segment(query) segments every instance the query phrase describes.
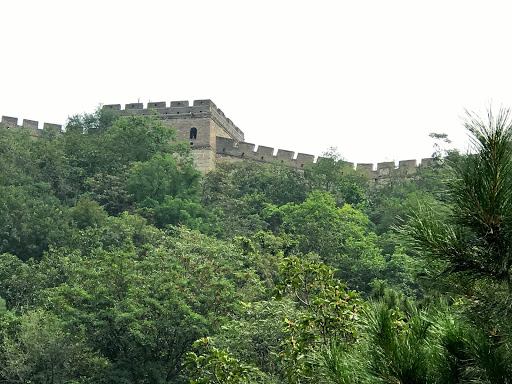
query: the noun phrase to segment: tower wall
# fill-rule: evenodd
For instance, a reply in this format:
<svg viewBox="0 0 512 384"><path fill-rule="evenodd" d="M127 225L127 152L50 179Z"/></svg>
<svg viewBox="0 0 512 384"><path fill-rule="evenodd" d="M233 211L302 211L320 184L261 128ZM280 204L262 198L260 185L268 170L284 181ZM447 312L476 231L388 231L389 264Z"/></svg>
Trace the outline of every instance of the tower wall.
<svg viewBox="0 0 512 384"><path fill-rule="evenodd" d="M244 138L244 134L210 99L194 100L191 106L188 101L171 101L167 107L167 102L149 102L145 109L143 103L136 103L126 104L123 110L120 104L112 104L103 106L103 108L117 111L124 116L128 116L132 114L140 116L157 114L164 124L176 130L178 140L189 143L193 153L196 166L201 172L206 172L215 168L216 158L216 137L222 137L242 142ZM191 137L191 128L196 128L196 137Z"/></svg>

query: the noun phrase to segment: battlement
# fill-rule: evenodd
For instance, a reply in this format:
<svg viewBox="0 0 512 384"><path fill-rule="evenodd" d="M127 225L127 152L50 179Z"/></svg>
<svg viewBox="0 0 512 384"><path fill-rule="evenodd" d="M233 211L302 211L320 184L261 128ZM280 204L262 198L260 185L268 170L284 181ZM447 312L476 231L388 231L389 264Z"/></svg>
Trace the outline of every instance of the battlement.
<svg viewBox="0 0 512 384"><path fill-rule="evenodd" d="M142 103L135 103L125 104L124 109L121 104L104 105L103 108L118 112L122 116L128 116L134 114L138 116L158 114L158 118L165 121L172 120L166 123L178 131L178 139L185 142L189 141L193 151L194 159L199 170L206 172L215 168L216 161L225 159L233 161L248 160L266 163L282 163L292 168L303 169L307 163L333 162L332 158L318 157L283 149L275 149L270 147L244 142L244 133L209 99L193 101L192 106L187 100L166 102L149 102L146 106ZM400 160L397 165L394 161L377 163L376 167L370 163L360 163L356 164L343 161L344 166L366 174L373 180L385 180L390 176L407 177L415 173L419 167L429 167L434 165L436 159L430 158L425 158L418 164L416 160ZM2 116L1 126L8 129L19 129L26 132L35 139L39 137L43 131L62 132L62 125L50 123L43 123L42 129L39 129L39 121L23 119L22 124L18 126L18 118L6 116Z"/></svg>
<svg viewBox="0 0 512 384"><path fill-rule="evenodd" d="M42 129L39 129L39 122L34 120L23 119L21 127L18 124L18 118L6 116L2 116L1 125L5 128L9 129L13 129L18 128L28 132L31 137L35 138L39 137L41 131L46 130L50 130L55 131L59 133L62 132L62 125L58 124L50 123L43 123Z"/></svg>
<svg viewBox="0 0 512 384"><path fill-rule="evenodd" d="M245 159L255 161L266 163L278 162L294 168L304 168L307 163L319 163L325 161L332 161L332 159L323 157L318 157L308 154L299 153L295 157L295 152L278 148L277 153L274 148L263 146L256 147L255 143L237 142L231 139L216 137L216 148L217 154L220 159L224 157L229 158ZM414 174L416 172L418 165L416 160L404 160L398 162L398 168L394 162L386 162L378 163L376 169L372 163L358 163L356 166L354 163L344 162L348 167L368 174L371 178L375 180L389 176L405 176ZM432 158L427 158L422 160L419 166L427 167L433 165L436 160Z"/></svg>
<svg viewBox="0 0 512 384"><path fill-rule="evenodd" d="M203 100L194 100L191 106L188 100L180 101L171 101L168 106L166 101L154 102L148 102L145 108L143 103L134 103L126 104L123 110L121 104L112 104L104 105L103 108L118 111L121 115L125 116L133 114L138 115L153 115L155 110L158 114L160 119L166 120L210 118L216 122L229 136L234 137L241 141L245 140L243 131L239 128L208 98Z"/></svg>
<svg viewBox="0 0 512 384"><path fill-rule="evenodd" d="M276 155L274 155L274 148L259 145L255 151L255 144L243 142L237 142L234 140L221 137L216 137L216 151L218 155L251 160L268 163L276 161L283 162L288 166L296 168L300 168L304 167L306 163L315 161L315 156L307 154L299 153L295 158L295 152L286 150L279 149Z"/></svg>

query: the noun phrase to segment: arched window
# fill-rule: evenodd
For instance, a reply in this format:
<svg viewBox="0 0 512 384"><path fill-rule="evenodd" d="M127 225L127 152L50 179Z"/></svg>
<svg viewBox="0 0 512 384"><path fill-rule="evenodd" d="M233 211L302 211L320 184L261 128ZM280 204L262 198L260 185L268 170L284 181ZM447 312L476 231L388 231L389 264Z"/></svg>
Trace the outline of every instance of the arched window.
<svg viewBox="0 0 512 384"><path fill-rule="evenodd" d="M190 129L190 139L197 139L197 129L194 127Z"/></svg>

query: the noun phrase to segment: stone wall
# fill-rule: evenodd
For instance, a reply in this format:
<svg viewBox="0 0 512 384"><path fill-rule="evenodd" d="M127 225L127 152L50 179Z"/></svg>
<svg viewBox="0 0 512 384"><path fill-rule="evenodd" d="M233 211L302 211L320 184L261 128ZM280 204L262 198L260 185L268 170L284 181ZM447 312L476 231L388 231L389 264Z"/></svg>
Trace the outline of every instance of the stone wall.
<svg viewBox="0 0 512 384"><path fill-rule="evenodd" d="M126 104L124 109L121 108L121 104L114 104L104 105L103 108L119 111L120 115L128 115L132 114L139 115L148 115L157 112L161 120L182 120L211 119L219 129L218 136L230 137L236 140L244 141L244 133L208 98L203 100L194 100L191 106L188 101L171 101L168 107L166 102L149 102L145 109L143 103L136 103ZM175 125L171 121L170 126Z"/></svg>
<svg viewBox="0 0 512 384"><path fill-rule="evenodd" d="M27 119L23 119L22 125L18 125L18 118L6 116L2 116L1 125L5 128L9 129L13 129L17 128L22 130L28 132L29 135L35 139L38 138L42 130L39 127L39 122L37 121ZM45 130L53 130L59 134L62 130L62 125L52 123L48 123L44 122L42 128Z"/></svg>
<svg viewBox="0 0 512 384"><path fill-rule="evenodd" d="M216 144L216 149L217 161L234 161L247 160L268 163L283 163L287 166L300 169L305 167L306 163L318 163L324 161L332 161L331 159L320 157L315 158L315 156L308 154L299 153L295 157L295 152L282 149L275 150L274 148L263 146L258 146L257 149L255 144L243 142L238 142L232 139L217 137ZM435 160L431 158L424 158L419 165L416 160L403 160L398 162L398 166L393 162L386 162L378 163L376 168L371 163L360 163L356 165L354 163L344 162L350 167L360 171L368 173L369 177L375 180L392 176L400 176L404 177L414 174L419 166L432 166Z"/></svg>
<svg viewBox="0 0 512 384"><path fill-rule="evenodd" d="M134 114L139 116L157 114L164 124L176 129L178 140L188 142L193 152L195 163L198 169L203 172L208 172L215 168L217 161L238 161L247 160L268 163L276 162L283 163L287 166L299 169L303 168L309 163L333 160L302 153L295 155L293 151L263 146L244 142L244 133L210 100L195 100L191 106L188 101L171 101L168 107L167 102L148 102L145 108L143 103L134 103L128 104L122 109L120 104L103 105L103 108L117 111L123 116ZM401 176L406 177L415 173L418 166L431 166L435 160L431 158L425 158L419 164L414 160L400 160L396 166L395 162L386 162L378 163L376 167L369 163L360 163L356 165L346 162L348 166L360 171L368 173L369 177L376 180L392 176ZM8 129L18 128L27 131L34 139L40 136L39 122L32 120L24 119L22 125L18 126L18 118L2 116L1 125ZM49 129L61 132L63 127L57 124L43 123L43 129Z"/></svg>
<svg viewBox="0 0 512 384"><path fill-rule="evenodd" d="M171 101L167 107L167 102L148 102L145 108L143 103L137 103L125 104L125 108L121 109L121 104L104 105L103 108L118 111L122 116L135 115L150 115L156 112L164 124L176 129L178 140L188 142L193 150L197 168L202 172L206 172L215 168L216 137L230 138L239 141L244 141L244 133L210 100L195 100L191 106L188 101Z"/></svg>

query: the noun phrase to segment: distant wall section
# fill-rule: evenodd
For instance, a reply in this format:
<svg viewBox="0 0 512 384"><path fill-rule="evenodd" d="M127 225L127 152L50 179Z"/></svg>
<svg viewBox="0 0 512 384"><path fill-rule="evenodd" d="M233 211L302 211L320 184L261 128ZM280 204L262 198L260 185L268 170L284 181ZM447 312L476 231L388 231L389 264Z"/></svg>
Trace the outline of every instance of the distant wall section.
<svg viewBox="0 0 512 384"><path fill-rule="evenodd" d="M333 161L327 158L314 156L309 154L299 153L295 156L295 152L282 149L275 150L274 148L263 146L258 146L257 149L255 144L243 142L238 142L234 140L221 137L217 137L216 150L217 161L237 161L246 160L267 163L281 163L293 168L300 169L305 167L307 163L318 163L324 161ZM354 163L344 162L350 167L368 175L372 179L376 181L394 176L399 177L406 177L415 173L418 166L428 167L433 165L435 160L432 158L425 158L418 164L416 160L403 160L398 162L398 166L393 162L386 162L378 163L376 169L372 163L360 163L356 165Z"/></svg>
<svg viewBox="0 0 512 384"><path fill-rule="evenodd" d="M41 134L42 130L51 131L57 133L57 134L62 132L62 125L58 124L50 123L46 123L46 122L42 124L42 129L39 129L39 122L34 120L27 119L23 119L21 125L18 125L18 118L7 116L2 116L1 124L4 128L11 129L19 129L28 133L32 138L37 139Z"/></svg>

